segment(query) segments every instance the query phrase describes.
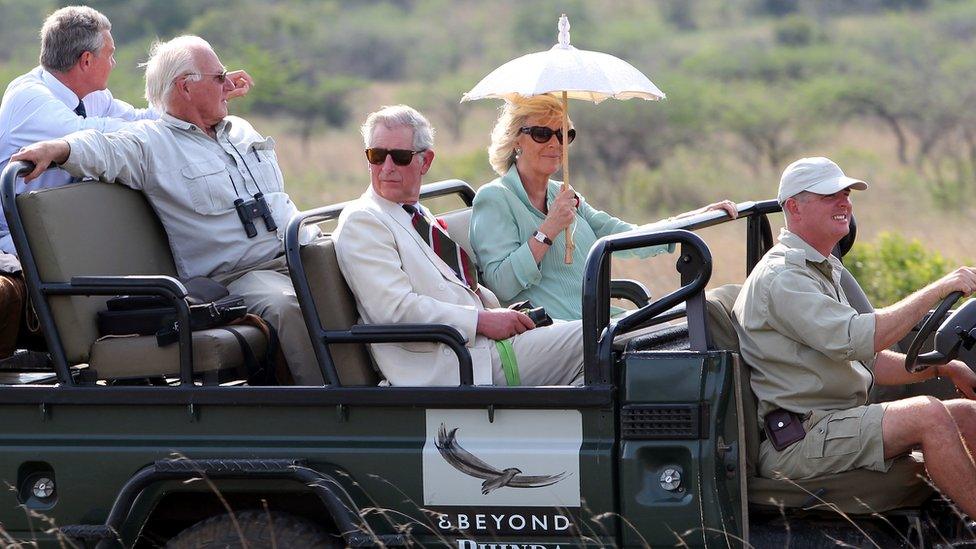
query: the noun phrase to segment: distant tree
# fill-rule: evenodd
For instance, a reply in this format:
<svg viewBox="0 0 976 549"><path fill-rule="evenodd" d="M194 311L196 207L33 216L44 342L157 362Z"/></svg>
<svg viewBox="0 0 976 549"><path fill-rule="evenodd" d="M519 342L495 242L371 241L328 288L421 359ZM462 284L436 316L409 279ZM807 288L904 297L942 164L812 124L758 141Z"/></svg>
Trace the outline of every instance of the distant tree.
<svg viewBox="0 0 976 549"><path fill-rule="evenodd" d="M475 107L472 103L460 103L461 96L478 82L479 76L472 73L448 74L435 81L412 87L400 94L399 100L411 105L439 121L439 129L448 131L454 139L462 139L464 122ZM486 129L485 134L490 130Z"/></svg>
<svg viewBox="0 0 976 549"><path fill-rule="evenodd" d="M195 18L209 10L230 8L232 0L170 0L163 2L156 0L89 0L84 3L104 13L113 22L112 36L117 42L124 44L130 41L156 36L166 38L179 34Z"/></svg>
<svg viewBox="0 0 976 549"><path fill-rule="evenodd" d="M660 9L665 20L679 30L684 31L696 30L698 27L695 11L696 3L692 0L664 0L661 4Z"/></svg>
<svg viewBox="0 0 976 549"><path fill-rule="evenodd" d="M360 80L346 77L336 77L324 78L308 73L289 84L284 91L281 102L276 104L272 110L284 112L291 115L298 121L300 136L304 150L308 153L308 148L313 131L319 120L332 127L343 127L347 122L351 114L347 101L348 95L364 84Z"/></svg>
<svg viewBox="0 0 976 549"><path fill-rule="evenodd" d="M887 9L900 9L921 10L930 7L932 3L931 0L880 0L883 7Z"/></svg>
<svg viewBox="0 0 976 549"><path fill-rule="evenodd" d="M818 112L812 108L802 84L769 86L748 82L743 82L725 87L717 114L721 129L737 137L743 157L758 175L764 166L773 172L781 170L801 150L814 141L824 126L818 122Z"/></svg>
<svg viewBox="0 0 976 549"><path fill-rule="evenodd" d="M595 31L589 12L591 8L584 0L546 0L520 4L515 10L512 28L512 42L525 53L550 47L557 42L558 30L557 25L560 15L564 13L568 16L571 27L571 43L583 48L586 40L580 41L581 37L592 36Z"/></svg>
<svg viewBox="0 0 976 549"><path fill-rule="evenodd" d="M927 29L910 20L903 20L872 35L859 36L854 42L863 53L856 64L851 60L851 73L845 76L846 89L839 98L848 102L857 112L877 117L890 129L897 142L899 160L903 163L911 162L917 169L939 171L944 169L946 155L957 157L952 163L967 161L968 153L959 140L966 141L972 122L969 114L976 95L970 83L970 76L976 68L976 62L969 53L960 52Z"/></svg>
<svg viewBox="0 0 976 549"><path fill-rule="evenodd" d="M799 47L808 46L823 38L818 29L815 22L811 19L800 15L792 15L782 19L775 24L775 37L777 44L790 47Z"/></svg>
<svg viewBox="0 0 976 549"><path fill-rule="evenodd" d="M38 32L44 18L58 7L53 1L45 0L36 2L22 2L0 1L0 61L6 62L14 60L24 65L37 63L39 48Z"/></svg>
<svg viewBox="0 0 976 549"><path fill-rule="evenodd" d="M711 130L713 106L715 100L714 89L705 81L664 74L658 80L670 98L666 100L653 102L636 99L625 101L608 100L596 106L577 101L570 101L570 112L579 133L572 149L572 164L575 170L591 179L602 179L609 188L623 184L622 174L630 164L636 163L652 169L658 169L674 148L683 145L703 144Z"/></svg>
<svg viewBox="0 0 976 549"><path fill-rule="evenodd" d="M776 17L780 17L798 12L800 0L758 0L757 10L761 13L771 15Z"/></svg>
<svg viewBox="0 0 976 549"><path fill-rule="evenodd" d="M303 147L307 149L315 129L320 126L341 127L347 123L350 115L349 95L366 85L363 81L352 77L328 74L295 58L250 44L223 57L225 64L230 67L245 67L257 82L247 97L234 101L234 112L246 112L250 111L268 114L283 114L297 121L299 135Z"/></svg>

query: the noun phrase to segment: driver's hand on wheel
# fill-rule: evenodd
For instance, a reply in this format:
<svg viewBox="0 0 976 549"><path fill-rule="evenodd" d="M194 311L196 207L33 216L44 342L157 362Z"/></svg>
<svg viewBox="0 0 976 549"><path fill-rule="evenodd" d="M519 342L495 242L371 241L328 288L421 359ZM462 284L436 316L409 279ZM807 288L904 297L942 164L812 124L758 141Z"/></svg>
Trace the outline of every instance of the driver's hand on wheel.
<svg viewBox="0 0 976 549"><path fill-rule="evenodd" d="M966 398L976 400L976 391L973 390L976 388L976 373L965 363L959 360L954 360L944 365L938 366L937 375L947 377L954 385Z"/></svg>
<svg viewBox="0 0 976 549"><path fill-rule="evenodd" d="M963 266L944 276L936 282L940 288L940 299L944 298L953 292L960 291L964 293L964 296L968 296L976 290L976 268Z"/></svg>

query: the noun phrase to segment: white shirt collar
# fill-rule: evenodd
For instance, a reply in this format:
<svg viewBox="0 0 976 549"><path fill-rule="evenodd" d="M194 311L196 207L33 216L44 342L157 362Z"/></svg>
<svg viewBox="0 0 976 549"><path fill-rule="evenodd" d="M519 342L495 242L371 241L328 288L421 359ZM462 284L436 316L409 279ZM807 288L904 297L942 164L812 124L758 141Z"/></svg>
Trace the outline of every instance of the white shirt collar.
<svg viewBox="0 0 976 549"><path fill-rule="evenodd" d="M72 110L76 108L81 100L78 96L63 83L47 70L42 68L41 73L41 78L44 83L53 94L67 106Z"/></svg>

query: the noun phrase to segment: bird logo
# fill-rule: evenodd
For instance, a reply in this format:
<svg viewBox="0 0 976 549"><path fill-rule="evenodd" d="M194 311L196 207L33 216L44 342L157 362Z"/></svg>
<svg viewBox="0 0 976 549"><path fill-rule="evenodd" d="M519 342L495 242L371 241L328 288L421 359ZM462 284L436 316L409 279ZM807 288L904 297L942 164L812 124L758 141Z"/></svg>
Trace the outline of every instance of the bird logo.
<svg viewBox="0 0 976 549"><path fill-rule="evenodd" d="M536 488L552 485L562 480L569 475L566 471L552 475L524 475L520 469L515 467L510 467L500 470L477 457L459 445L456 438L459 428L452 428L449 433L445 425L441 422L435 446L446 462L465 475L484 480L482 484L482 494L486 495L495 490L506 486L517 488Z"/></svg>

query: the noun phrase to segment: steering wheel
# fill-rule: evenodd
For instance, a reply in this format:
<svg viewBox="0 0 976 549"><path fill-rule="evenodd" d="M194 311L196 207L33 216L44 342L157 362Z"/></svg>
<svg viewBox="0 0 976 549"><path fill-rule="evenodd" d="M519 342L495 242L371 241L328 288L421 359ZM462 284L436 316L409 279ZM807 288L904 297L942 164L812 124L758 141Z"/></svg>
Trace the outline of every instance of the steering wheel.
<svg viewBox="0 0 976 549"><path fill-rule="evenodd" d="M905 367L907 371L913 373L922 371L933 365L945 364L957 357L961 345L966 344L967 349L972 347L976 340L970 332L976 328L976 301L969 302L940 323L940 321L962 295L959 290L946 296L935 310L925 321L912 341L906 354ZM920 348L936 330L936 325L940 325L936 333L935 350L919 356Z"/></svg>

